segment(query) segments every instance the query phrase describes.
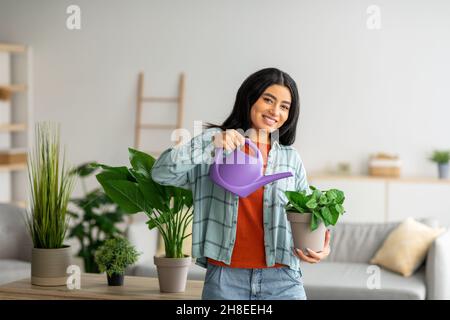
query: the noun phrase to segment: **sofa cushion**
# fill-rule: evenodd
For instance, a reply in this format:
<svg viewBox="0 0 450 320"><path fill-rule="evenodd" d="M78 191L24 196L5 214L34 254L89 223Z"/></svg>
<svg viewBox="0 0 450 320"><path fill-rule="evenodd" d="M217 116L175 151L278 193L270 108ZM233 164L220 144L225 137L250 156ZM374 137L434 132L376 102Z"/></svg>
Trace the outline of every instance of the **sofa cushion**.
<svg viewBox="0 0 450 320"><path fill-rule="evenodd" d="M0 203L0 259L5 259L29 261L31 260L31 253L33 245L29 233L27 229L25 217L26 217L26 212L23 208L7 203Z"/></svg>
<svg viewBox="0 0 450 320"><path fill-rule="evenodd" d="M330 239L331 252L327 260L331 262L345 262L368 263L382 245L384 241L394 228L398 226L401 222L393 222L389 223L339 223L335 226L331 228L331 241ZM424 218L416 220L432 227L438 227L437 219L429 219Z"/></svg>
<svg viewBox="0 0 450 320"><path fill-rule="evenodd" d="M411 276L414 271L423 263L429 248L435 238L446 230L443 228L431 228L423 224L418 222L412 218L408 218L391 232L369 263L380 265L385 268L398 273L406 277Z"/></svg>
<svg viewBox="0 0 450 320"><path fill-rule="evenodd" d="M381 300L404 299L412 299L416 300L425 299L426 294L425 273L423 268L420 269L409 278L405 278L393 272L380 268L379 279L380 288L369 289L368 283L373 284L368 278L374 276L373 270L368 269L371 265L363 263L322 262L317 264L302 263L301 268L303 276L303 281L306 293L308 299L314 300L318 299L325 300L335 299L348 300L366 300L377 299Z"/></svg>
<svg viewBox="0 0 450 320"><path fill-rule="evenodd" d="M22 279L30 277L31 273L31 263L18 260L0 259L0 285L16 281Z"/></svg>

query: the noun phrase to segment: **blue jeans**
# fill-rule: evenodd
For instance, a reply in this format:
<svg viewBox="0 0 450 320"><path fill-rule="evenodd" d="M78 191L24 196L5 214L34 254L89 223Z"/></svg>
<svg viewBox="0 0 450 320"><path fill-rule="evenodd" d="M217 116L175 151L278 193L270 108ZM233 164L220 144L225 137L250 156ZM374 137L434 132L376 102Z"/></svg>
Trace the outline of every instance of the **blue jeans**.
<svg viewBox="0 0 450 320"><path fill-rule="evenodd" d="M300 271L295 271L287 267L254 269L223 267L208 263L202 295L202 300L306 300L306 295L303 286L302 275Z"/></svg>

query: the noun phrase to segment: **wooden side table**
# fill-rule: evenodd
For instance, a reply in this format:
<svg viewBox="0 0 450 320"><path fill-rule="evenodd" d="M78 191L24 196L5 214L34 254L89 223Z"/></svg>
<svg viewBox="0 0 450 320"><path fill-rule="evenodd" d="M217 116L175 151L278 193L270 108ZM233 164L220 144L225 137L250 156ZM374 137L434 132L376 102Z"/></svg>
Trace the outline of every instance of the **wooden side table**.
<svg viewBox="0 0 450 320"><path fill-rule="evenodd" d="M31 285L30 278L21 280L0 286L0 300L14 299L27 300L110 300L200 300L203 287L203 281L188 280L185 292L181 293L161 293L159 290L158 278L125 276L124 285L119 287L108 286L105 274L93 274L83 273L81 276L81 288L69 290L66 286L54 287L43 287Z"/></svg>

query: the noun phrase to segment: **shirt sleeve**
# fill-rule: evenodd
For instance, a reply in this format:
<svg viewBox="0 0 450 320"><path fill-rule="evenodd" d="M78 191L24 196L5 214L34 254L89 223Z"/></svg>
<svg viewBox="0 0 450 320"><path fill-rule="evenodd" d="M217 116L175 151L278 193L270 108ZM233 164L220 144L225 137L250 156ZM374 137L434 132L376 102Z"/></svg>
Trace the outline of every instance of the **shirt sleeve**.
<svg viewBox="0 0 450 320"><path fill-rule="evenodd" d="M296 189L297 191L301 191L306 190L309 195L310 192L309 183L308 183L306 171L301 158L297 153L298 157L298 163L296 173Z"/></svg>
<svg viewBox="0 0 450 320"><path fill-rule="evenodd" d="M192 181L194 181L193 170L197 165L208 163L212 163L214 154L214 145L212 138L218 129L206 129L203 133L196 136L187 142L181 145L172 147L163 152L154 164L151 173L152 179L156 182L162 185L169 185L187 189L191 189Z"/></svg>

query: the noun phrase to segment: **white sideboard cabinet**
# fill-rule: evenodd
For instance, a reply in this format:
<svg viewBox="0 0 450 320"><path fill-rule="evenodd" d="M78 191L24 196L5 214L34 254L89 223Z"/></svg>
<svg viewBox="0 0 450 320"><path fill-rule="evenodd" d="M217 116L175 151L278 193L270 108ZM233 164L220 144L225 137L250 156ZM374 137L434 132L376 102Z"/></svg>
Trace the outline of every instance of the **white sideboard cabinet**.
<svg viewBox="0 0 450 320"><path fill-rule="evenodd" d="M346 198L344 205L346 210L341 221L358 223L363 222L382 222L401 221L408 217L433 217L439 220L442 226L450 227L450 180L442 180L430 178L389 178L365 176L347 176L314 174L308 177L309 184L317 187L322 190L336 188L344 191Z"/></svg>

